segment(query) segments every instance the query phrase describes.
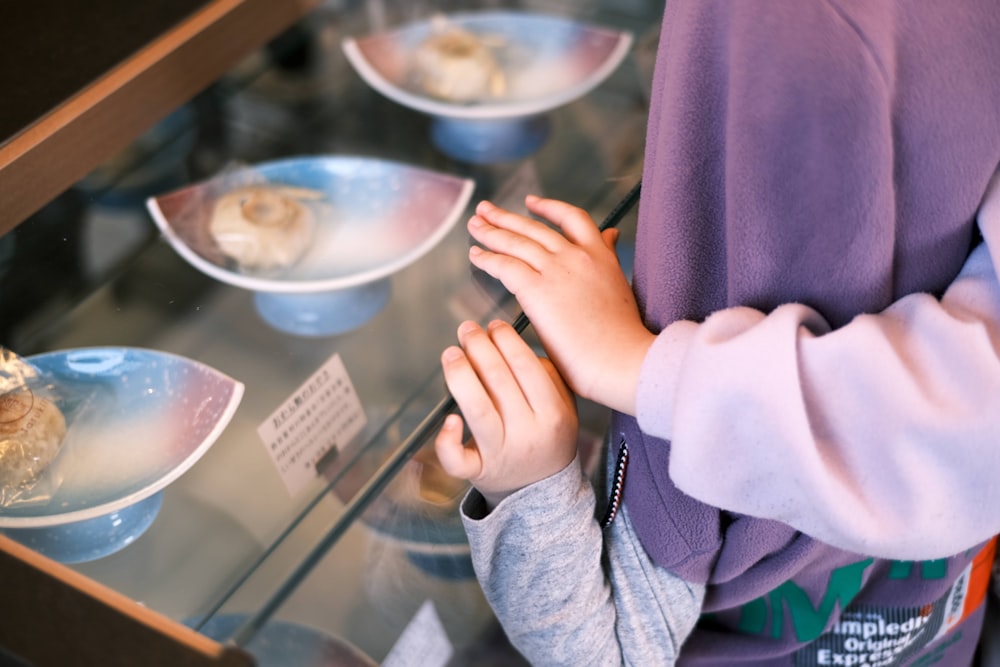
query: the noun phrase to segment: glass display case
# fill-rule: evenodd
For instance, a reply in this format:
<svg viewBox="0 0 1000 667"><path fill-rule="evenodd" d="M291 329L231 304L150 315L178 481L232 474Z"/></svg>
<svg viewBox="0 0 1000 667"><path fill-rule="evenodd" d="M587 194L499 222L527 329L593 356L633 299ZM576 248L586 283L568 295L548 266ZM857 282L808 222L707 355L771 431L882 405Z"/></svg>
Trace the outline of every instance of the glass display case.
<svg viewBox="0 0 1000 667"><path fill-rule="evenodd" d="M434 430L450 407L438 360L462 320L516 319L518 306L496 282L472 270L467 258L470 239L463 224L481 198L521 211L528 192L572 201L601 221L639 182L652 62L662 5L648 1L417 3L340 0L321 4L24 222L0 238L0 344L25 358L49 352L106 347L149 349L202 363L244 385L239 405L209 448L165 490L156 519L134 542L107 556L69 565L74 571L206 635L246 647L267 665L266 648L311 628L356 647L358 664L521 664L498 628L475 580L456 507L465 487L443 476L432 455ZM472 185L454 224L423 254L391 273L385 304L357 326L331 335L296 335L269 323L250 289L221 281L187 261L155 226L146 200L239 168L287 158L362 157L464 179ZM366 82L344 55L343 40L425 19L437 12L496 9L543 13L625 32L632 37L623 60L592 90L545 113L548 134L525 156L476 163L452 157L432 140L434 118L387 97ZM598 406L581 403L581 448L596 451L608 415ZM622 219L621 259L628 270L635 209ZM289 473L297 455L308 459L307 475ZM349 400L317 390L331 379ZM319 416L332 405L344 415L337 421ZM315 428L319 434L303 445L304 431Z"/></svg>

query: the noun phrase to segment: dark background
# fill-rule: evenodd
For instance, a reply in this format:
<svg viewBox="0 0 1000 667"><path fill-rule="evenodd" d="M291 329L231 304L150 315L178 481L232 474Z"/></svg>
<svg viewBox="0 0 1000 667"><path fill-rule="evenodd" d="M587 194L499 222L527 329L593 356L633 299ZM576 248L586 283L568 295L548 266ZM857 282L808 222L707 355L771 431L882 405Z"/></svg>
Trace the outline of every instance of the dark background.
<svg viewBox="0 0 1000 667"><path fill-rule="evenodd" d="M210 0L0 0L0 140L1 145L60 103L80 90L155 37L178 23Z"/></svg>

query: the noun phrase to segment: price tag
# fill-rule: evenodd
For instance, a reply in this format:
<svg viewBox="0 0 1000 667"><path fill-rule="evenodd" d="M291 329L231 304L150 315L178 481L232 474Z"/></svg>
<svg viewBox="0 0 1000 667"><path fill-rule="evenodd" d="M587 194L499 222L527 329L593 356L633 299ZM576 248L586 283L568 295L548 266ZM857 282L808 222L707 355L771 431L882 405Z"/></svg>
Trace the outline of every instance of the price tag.
<svg viewBox="0 0 1000 667"><path fill-rule="evenodd" d="M290 494L294 496L316 477L316 463L331 449L341 449L365 427L367 418L341 359L336 353L329 359L256 429Z"/></svg>

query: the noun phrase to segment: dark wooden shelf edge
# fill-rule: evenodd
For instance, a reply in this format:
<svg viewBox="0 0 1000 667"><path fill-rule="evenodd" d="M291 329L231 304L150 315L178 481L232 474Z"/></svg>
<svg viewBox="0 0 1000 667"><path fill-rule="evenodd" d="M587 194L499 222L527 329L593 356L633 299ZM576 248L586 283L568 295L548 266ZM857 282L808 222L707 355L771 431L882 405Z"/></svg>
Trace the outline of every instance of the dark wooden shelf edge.
<svg viewBox="0 0 1000 667"><path fill-rule="evenodd" d="M41 118L0 147L0 236L5 234L154 125L158 121L212 83L242 59L311 11L322 0L214 0Z"/></svg>
<svg viewBox="0 0 1000 667"><path fill-rule="evenodd" d="M0 534L0 570L5 590L0 600L0 613L5 620L0 626L0 645L6 653L37 667L69 665L101 665L105 667L140 665L147 667L251 667L256 663L247 652L232 645L221 644L10 539Z"/></svg>

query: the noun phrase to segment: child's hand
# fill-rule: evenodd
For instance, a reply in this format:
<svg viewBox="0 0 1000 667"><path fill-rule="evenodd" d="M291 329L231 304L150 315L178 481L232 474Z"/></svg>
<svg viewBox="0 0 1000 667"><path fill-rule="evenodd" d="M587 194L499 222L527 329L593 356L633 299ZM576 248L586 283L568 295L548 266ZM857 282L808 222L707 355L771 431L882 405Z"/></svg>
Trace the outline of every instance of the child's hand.
<svg viewBox="0 0 1000 667"><path fill-rule="evenodd" d="M560 201L529 196L525 201L530 212L558 227L562 234L537 221L482 202L468 224L469 233L487 249L470 248L470 262L502 282L517 299L536 330L545 349L572 389L582 396L621 411L634 415L635 392L641 366L654 337L642 322L630 285L621 269L614 248L618 235L617 229L600 232L591 217L581 209Z"/></svg>
<svg viewBox="0 0 1000 667"><path fill-rule="evenodd" d="M463 444L463 421L457 414L449 415L437 437L435 444L439 461L449 475L471 481L492 507L514 491L558 473L572 461L576 453L578 423L574 398L549 361L538 357L509 324L493 321L486 332L474 322L465 322L458 329L460 347L449 347L442 353L442 365L447 385L467 421L473 437L468 445Z"/></svg>

